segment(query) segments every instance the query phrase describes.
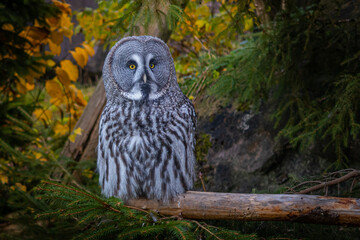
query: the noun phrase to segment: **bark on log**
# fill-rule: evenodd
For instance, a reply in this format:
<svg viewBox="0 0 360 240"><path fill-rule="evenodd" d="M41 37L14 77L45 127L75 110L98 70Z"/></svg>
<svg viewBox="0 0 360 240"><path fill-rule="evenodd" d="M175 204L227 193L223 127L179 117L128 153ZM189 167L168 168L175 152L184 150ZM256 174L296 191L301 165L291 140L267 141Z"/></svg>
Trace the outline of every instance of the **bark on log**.
<svg viewBox="0 0 360 240"><path fill-rule="evenodd" d="M236 220L243 221L285 221L309 223L356 226L360 226L360 199L330 197L310 195L290 194L248 194L226 193L202 192L189 191L181 195L172 202L167 204L159 202L155 200L149 200L143 199L131 200L126 204L128 205L147 210L155 211L163 215L177 216L190 219Z"/></svg>

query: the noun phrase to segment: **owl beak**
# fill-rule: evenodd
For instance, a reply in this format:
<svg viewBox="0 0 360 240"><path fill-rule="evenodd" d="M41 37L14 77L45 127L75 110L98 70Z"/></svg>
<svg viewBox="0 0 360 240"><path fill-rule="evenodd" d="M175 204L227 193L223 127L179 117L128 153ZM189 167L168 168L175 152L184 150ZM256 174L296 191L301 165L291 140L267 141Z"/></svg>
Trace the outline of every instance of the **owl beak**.
<svg viewBox="0 0 360 240"><path fill-rule="evenodd" d="M145 84L147 81L147 77L145 73L143 76L143 80Z"/></svg>

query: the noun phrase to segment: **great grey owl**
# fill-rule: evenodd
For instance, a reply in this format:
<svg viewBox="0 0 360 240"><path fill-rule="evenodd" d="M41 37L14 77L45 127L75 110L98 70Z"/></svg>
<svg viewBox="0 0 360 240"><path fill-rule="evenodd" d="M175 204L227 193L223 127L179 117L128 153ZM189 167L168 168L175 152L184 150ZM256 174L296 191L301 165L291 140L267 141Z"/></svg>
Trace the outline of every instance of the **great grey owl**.
<svg viewBox="0 0 360 240"><path fill-rule="evenodd" d="M107 100L100 122L97 165L99 173L99 181L104 195L118 197L124 200L141 197L167 201L191 188L194 180L195 152L195 138L196 116L192 103L181 91L177 82L173 59L167 45L160 39L148 36L125 37L112 48L106 58L103 69L103 77Z"/></svg>

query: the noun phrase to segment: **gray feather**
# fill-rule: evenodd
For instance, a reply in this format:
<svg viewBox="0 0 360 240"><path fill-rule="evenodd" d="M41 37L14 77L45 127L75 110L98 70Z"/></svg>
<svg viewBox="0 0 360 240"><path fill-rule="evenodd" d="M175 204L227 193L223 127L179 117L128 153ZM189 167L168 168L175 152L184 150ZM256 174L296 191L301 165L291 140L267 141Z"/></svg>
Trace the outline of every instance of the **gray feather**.
<svg viewBox="0 0 360 240"><path fill-rule="evenodd" d="M166 44L159 39L147 36L130 37L120 40L111 50L106 59L103 70L103 77L107 98L107 102L102 114L100 122L98 152L98 161L99 181L104 195L108 197L115 196L125 200L141 197L168 201L192 188L195 174L195 137L196 117L194 107L181 91L177 83L173 60ZM132 63L137 66L132 72L128 65ZM155 67L150 68L152 60ZM142 79L149 79L145 84ZM146 74L146 78L142 76Z"/></svg>

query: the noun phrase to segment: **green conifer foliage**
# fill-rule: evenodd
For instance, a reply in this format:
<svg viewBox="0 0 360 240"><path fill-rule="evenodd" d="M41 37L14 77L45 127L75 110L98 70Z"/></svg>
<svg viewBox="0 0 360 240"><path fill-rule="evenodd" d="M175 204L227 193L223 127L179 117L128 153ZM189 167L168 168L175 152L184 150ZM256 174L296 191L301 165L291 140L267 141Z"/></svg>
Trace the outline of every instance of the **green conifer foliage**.
<svg viewBox="0 0 360 240"><path fill-rule="evenodd" d="M74 235L74 239L255 239L255 235L244 235L238 232L212 226L192 220L188 220L175 217L169 217L161 216L154 212L151 212L125 205L121 200L113 197L107 199L83 189L57 183L45 181L37 187L37 197L43 205L48 206L47 210L40 213L35 217L38 219L53 219L60 223L62 219L73 222L72 228L76 228L78 233ZM64 227L70 227L65 224Z"/></svg>
<svg viewBox="0 0 360 240"><path fill-rule="evenodd" d="M211 106L212 110L203 111L209 113L214 113L218 107L231 105L235 108L242 110L250 108L257 109L261 106L271 107L276 127L280 128L279 136L286 137L294 146L298 146L303 149L315 142L325 142L324 149L334 148L337 156L336 166L345 165L348 157L345 152L350 140L358 138L359 126L359 103L358 99L360 83L359 49L360 43L358 39L359 6L354 6L344 1L338 1L334 4L325 1L305 7L300 7L289 5L287 9L279 12L270 26L265 28L260 32L244 36L239 49L233 51L228 55L211 59L204 57L202 66L206 66L199 75L206 80L196 79L190 94L197 95L199 109Z"/></svg>

